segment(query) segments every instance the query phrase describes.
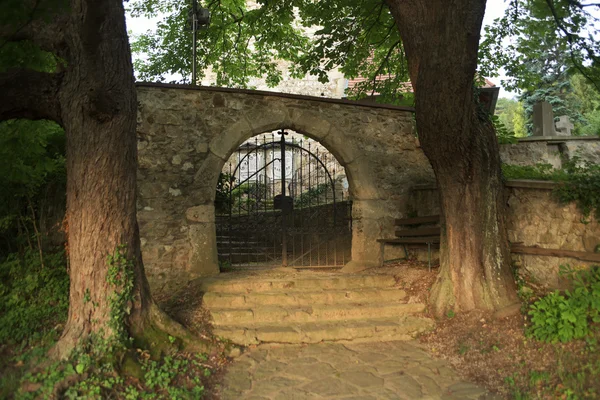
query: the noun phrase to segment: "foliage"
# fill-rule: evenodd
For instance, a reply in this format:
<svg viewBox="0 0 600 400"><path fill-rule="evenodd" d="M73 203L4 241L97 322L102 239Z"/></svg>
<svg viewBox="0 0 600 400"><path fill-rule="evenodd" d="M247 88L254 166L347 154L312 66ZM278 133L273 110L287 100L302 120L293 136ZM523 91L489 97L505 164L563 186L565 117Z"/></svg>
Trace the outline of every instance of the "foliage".
<svg viewBox="0 0 600 400"><path fill-rule="evenodd" d="M525 113L522 102L512 99L504 98L500 98L497 102L495 113L498 117L499 121L504 125L509 132L514 132L514 137L523 137L528 135L525 129Z"/></svg>
<svg viewBox="0 0 600 400"><path fill-rule="evenodd" d="M250 77L257 76L265 76L269 85L275 85L282 80L282 72L278 69L276 60L287 60L296 58L303 53L308 42L302 33L293 23L295 2L271 2L260 7L251 7L244 1L232 1L228 2L211 2L208 6L211 13L211 28L199 32L197 44L199 58L197 66L200 80L206 70L211 66L217 85L238 87L246 86ZM178 74L182 82L188 83L191 72L191 33L186 27L190 2L177 0L134 0L127 7L132 16L140 16L153 17L159 14L165 15L164 20L158 23L156 31L133 38L132 49L134 54L144 53L145 57L136 60L134 65L139 79L153 81L165 81L165 74Z"/></svg>
<svg viewBox="0 0 600 400"><path fill-rule="evenodd" d="M230 174L221 172L218 179L216 189L215 200L214 202L215 206L215 210L217 214L223 214L229 212L229 201L230 189L236 179Z"/></svg>
<svg viewBox="0 0 600 400"><path fill-rule="evenodd" d="M583 133L582 128L590 124L582 110L581 103L586 101L586 96L576 92L571 77L577 72L596 95L600 92L600 77L599 64L600 46L587 31L594 31L594 25L598 20L589 11L592 6L582 6L581 3L568 0L511 0L505 15L486 28L485 36L480 48L481 69L480 73L486 76L497 76L497 71L503 68L509 78L501 82L506 89L522 92L520 98L528 119L527 130L530 134L532 130L531 117L534 105L540 101L546 101L553 106L555 116L568 115L576 127L576 133Z"/></svg>
<svg viewBox="0 0 600 400"><path fill-rule="evenodd" d="M107 282L114 291L109 299L111 336L104 336L104 332L93 334L80 341L67 359L49 363L44 360L47 348L32 348L13 360L30 367L42 363L43 367L25 374L21 381L28 384L21 387L17 398L27 399L46 398L104 398L191 399L202 398L204 391L203 380L212 374L210 365L205 364L207 357L202 354L191 355L177 352L158 359L152 359L147 351L132 348L125 324L133 294L133 272L131 261L125 255L125 247L119 246L112 255L107 256L108 271ZM34 267L24 275L18 268L24 267L11 259L0 265L3 273L8 267L11 286L0 285L1 298L10 300L1 303L2 309L0 335L15 340L36 338L50 327L65 320L68 303L68 278L64 264L64 251L54 257L42 270L34 256L27 257ZM175 338L169 337L172 345ZM87 296L87 301L94 301Z"/></svg>
<svg viewBox="0 0 600 400"><path fill-rule="evenodd" d="M549 180L562 183L554 190L555 197L562 203L575 202L582 213L586 217L593 213L598 220L600 220L600 198L597 196L600 191L600 165L588 161L582 160L580 156L575 156L568 160L563 160L563 169L553 169L552 165L548 164L538 164L531 166L510 165L506 164L502 165L503 176L507 179L526 179Z"/></svg>
<svg viewBox="0 0 600 400"><path fill-rule="evenodd" d="M309 73L323 82L329 81L328 72L337 68L348 78L364 78L347 94L357 98L379 93L378 101L401 105L412 104L411 90L405 84L408 80L406 59L400 37L388 8L383 1L367 0L318 1L293 0L286 2L259 2L250 4L244 1L207 2L203 5L210 10L212 19L210 28L200 31L198 41L198 71L202 74L208 71L215 76L208 80L220 86L251 87L253 77L264 77L268 86L275 86L284 78L300 78ZM480 48L480 76L497 76L497 71L504 67L510 79L502 84L509 89L535 90L548 75L570 73L575 65L593 79L598 74L596 62L590 63L585 60L597 60L600 46L588 38L586 31L596 21L587 8L568 0L511 0L506 15L488 28ZM132 50L138 57L134 67L141 80L164 81L168 76L175 81L188 82L191 71L191 33L185 29L189 3L181 0L132 0L127 11L134 17L162 17L156 29L132 38Z"/></svg>
<svg viewBox="0 0 600 400"><path fill-rule="evenodd" d="M566 175L563 170L555 170L551 164L543 163L539 163L534 165L519 165L503 164L502 169L505 179L524 179L541 180L564 181Z"/></svg>
<svg viewBox="0 0 600 400"><path fill-rule="evenodd" d="M568 0L511 0L504 16L495 20L493 24L487 27L480 48L480 75L485 76L498 76L496 72L503 68L509 78L501 83L508 90L526 90L533 91L548 81L550 76L552 82L558 81L563 74L577 71L585 74L587 78L597 86L600 76L597 63L600 52L600 45L589 32L595 32L598 19L590 12L598 5L586 6L581 3Z"/></svg>
<svg viewBox="0 0 600 400"><path fill-rule="evenodd" d="M586 123L575 124L575 135L600 135L600 93L595 86L591 84L580 74L575 74L570 79L572 91L566 98L571 103L576 103Z"/></svg>
<svg viewBox="0 0 600 400"><path fill-rule="evenodd" d="M549 103L552 107L555 119L562 115L568 115L571 122L578 127L585 126L587 122L581 113L577 102L567 101L574 98L572 89L569 78L566 74L561 75L555 82L549 81L542 84L536 90L524 91L520 97L527 117L526 129L529 135L533 133L533 123L532 119L534 106L538 103L544 101Z"/></svg>
<svg viewBox="0 0 600 400"><path fill-rule="evenodd" d="M574 157L564 167L567 173L567 180L555 190L555 194L562 203L575 202L579 208L586 217L594 213L597 220L600 220L600 198L597 193L600 193L600 165L587 161L580 161L578 157Z"/></svg>
<svg viewBox="0 0 600 400"><path fill-rule="evenodd" d="M376 92L383 95L382 102L406 102L404 82L408 80L405 56L393 18L383 2L374 0L353 0L313 2L302 0L281 2L260 2L251 6L245 1L211 2L204 5L212 12L210 29L200 31L198 39L198 69L202 77L209 66L217 86L247 87L253 77L264 77L268 86L275 86L284 78L300 78L308 73L317 77L320 82L328 82L328 72L337 67L348 77L366 77L365 81L357 85L350 95L360 97ZM136 60L135 69L140 79L165 81L167 73L182 82L189 82L191 67L191 33L184 29L189 3L179 0L133 0L128 8L132 16L154 17L160 14L165 15L156 30L133 38L132 47L134 54L144 55Z"/></svg>
<svg viewBox="0 0 600 400"><path fill-rule="evenodd" d="M51 72L56 70L61 63L59 59L51 53L43 51L33 43L29 41L21 41L17 42L8 42L0 46L0 73L16 67L26 68L42 72Z"/></svg>
<svg viewBox="0 0 600 400"><path fill-rule="evenodd" d="M231 197L232 209L236 213L240 212L245 213L261 209L265 203L267 195L267 185L259 182L247 182L237 186L231 190Z"/></svg>
<svg viewBox="0 0 600 400"><path fill-rule="evenodd" d="M41 371L27 374L24 378L35 391L25 391L21 387L17 398L26 399L48 398L87 399L120 398L136 400L141 399L198 399L204 396L204 379L212 374L211 367L203 362L208 358L202 354L191 355L179 353L156 360L152 360L147 352L139 351L133 355L127 356L141 369L139 377L125 376L117 369L113 360L106 357L106 343L95 339L86 343L81 343L68 360L55 362ZM61 385L66 381L69 385Z"/></svg>
<svg viewBox="0 0 600 400"><path fill-rule="evenodd" d="M400 105L412 102L411 96L406 94L412 90L404 84L409 80L407 62L402 43L394 20L384 2L371 0L345 0L341 1L298 1L301 19L300 24L307 27L316 27L310 46L300 60L291 60L299 64L301 72L318 76L321 82L326 82L326 72L337 66L346 78L366 78L348 91L351 97L358 98L373 94L380 94L376 101Z"/></svg>
<svg viewBox="0 0 600 400"><path fill-rule="evenodd" d="M569 268L561 267L562 272L572 281L573 290L568 290L563 294L557 291L551 293L534 303L531 307L529 313L532 325L529 332L532 336L541 341L552 342L560 341L567 342L573 339L581 339L589 335L592 328L591 324L600 322L600 266L593 266L588 270L575 271Z"/></svg>
<svg viewBox="0 0 600 400"><path fill-rule="evenodd" d="M318 202L322 195L327 193L330 187L330 184L323 183L310 188L302 193L298 197L294 199L295 203L295 206L299 208L309 206Z"/></svg>
<svg viewBox="0 0 600 400"><path fill-rule="evenodd" d="M45 263L43 269L35 252L27 251L21 256L17 254L10 254L0 265L0 343L9 343L16 344L33 337L42 335L57 325L63 323L66 319L68 307L69 278L67 273L65 256L64 251L45 255Z"/></svg>
<svg viewBox="0 0 600 400"><path fill-rule="evenodd" d="M490 118L494 126L494 129L496 133L499 143L502 144L517 143L517 139L514 132L508 130L506 126L497 115L491 115Z"/></svg>
<svg viewBox="0 0 600 400"><path fill-rule="evenodd" d="M131 303L133 299L134 275L133 262L126 257L125 250L125 246L120 245L113 254L107 256L107 263L108 267L107 278L107 283L114 289L109 298L110 318L108 325L112 331L114 340L119 344L125 346L129 340L126 324L126 320L131 310Z"/></svg>
<svg viewBox="0 0 600 400"><path fill-rule="evenodd" d="M32 226L36 221L40 204L45 194L45 188L52 184L64 187L66 180L65 162L64 153L65 139L63 130L57 124L47 121L9 120L0 122L0 185L3 189L0 193L0 235L3 239L1 246L7 246L9 252L31 238L26 232L34 232Z"/></svg>

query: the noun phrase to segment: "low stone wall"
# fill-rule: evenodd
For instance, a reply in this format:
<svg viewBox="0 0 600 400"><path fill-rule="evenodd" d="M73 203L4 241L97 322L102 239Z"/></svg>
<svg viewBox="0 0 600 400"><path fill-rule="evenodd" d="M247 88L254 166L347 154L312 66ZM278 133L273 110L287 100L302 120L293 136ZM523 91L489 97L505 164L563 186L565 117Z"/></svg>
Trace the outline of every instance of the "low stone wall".
<svg viewBox="0 0 600 400"><path fill-rule="evenodd" d="M566 204L559 204L552 194L553 184L545 181L545 188L535 187L529 187L525 184L509 181L507 185L509 217L508 222L508 232L509 240L513 243L521 243L525 246L534 246L551 249L569 250L594 253L600 242L600 224L592 217L585 218L574 203ZM533 279L537 283L550 288L559 288L564 285L558 272L561 265L569 265L573 267L588 267L594 263L581 261L573 258L542 256L523 254L513 254L513 260L522 273Z"/></svg>
<svg viewBox="0 0 600 400"><path fill-rule="evenodd" d="M586 219L574 203L562 205L554 197L552 191L555 183L536 181L508 181L506 185L508 238L511 243L519 243L525 246L585 252L595 252L600 243L600 223L592 217ZM568 264L573 267L587 267L593 264L572 258L521 254L512 254L513 261L523 274L539 285L548 288L560 288L563 284L558 273L560 265ZM430 186L414 187L410 205L420 216L438 214L440 210L437 188Z"/></svg>
<svg viewBox="0 0 600 400"><path fill-rule="evenodd" d="M558 136L556 137L532 137L522 138L515 144L504 144L500 145L500 153L502 161L506 164L526 166L524 165L533 165L541 163L551 165L555 168L561 168L563 158L570 159L575 156L579 156L584 160L596 163L600 163L600 137L572 137Z"/></svg>

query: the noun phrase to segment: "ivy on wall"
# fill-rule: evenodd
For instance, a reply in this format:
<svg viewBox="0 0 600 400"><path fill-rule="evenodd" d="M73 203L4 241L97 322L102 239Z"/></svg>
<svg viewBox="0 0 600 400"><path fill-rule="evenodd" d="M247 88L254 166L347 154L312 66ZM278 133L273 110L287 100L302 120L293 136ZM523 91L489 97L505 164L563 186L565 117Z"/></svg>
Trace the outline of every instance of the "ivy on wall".
<svg viewBox="0 0 600 400"><path fill-rule="evenodd" d="M569 160L563 160L563 168L554 170L551 164L538 164L531 166L503 165L502 168L505 179L531 179L552 181L560 183L553 192L558 201L564 204L572 202L576 203L578 207L586 218L593 214L596 219L600 221L600 165L582 159L578 156L574 156Z"/></svg>

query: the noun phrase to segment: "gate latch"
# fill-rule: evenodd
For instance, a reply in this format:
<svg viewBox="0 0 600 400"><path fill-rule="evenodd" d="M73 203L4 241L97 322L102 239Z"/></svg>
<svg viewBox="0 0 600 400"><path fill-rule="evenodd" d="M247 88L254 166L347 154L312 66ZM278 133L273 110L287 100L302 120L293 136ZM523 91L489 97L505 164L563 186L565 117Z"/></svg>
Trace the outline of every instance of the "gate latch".
<svg viewBox="0 0 600 400"><path fill-rule="evenodd" d="M293 198L290 196L283 196L280 194L274 197L274 201L273 205L274 209L280 209L283 211L289 211L293 210Z"/></svg>

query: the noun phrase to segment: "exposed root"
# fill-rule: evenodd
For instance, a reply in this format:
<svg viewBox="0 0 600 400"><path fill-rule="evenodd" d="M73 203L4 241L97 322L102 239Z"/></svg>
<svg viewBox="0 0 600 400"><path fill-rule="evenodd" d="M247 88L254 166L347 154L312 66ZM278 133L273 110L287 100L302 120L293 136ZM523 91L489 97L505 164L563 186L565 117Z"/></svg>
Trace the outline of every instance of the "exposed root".
<svg viewBox="0 0 600 400"><path fill-rule="evenodd" d="M148 350L152 356L157 358L163 355L180 350L184 350L189 352L208 353L214 349L214 345L210 341L198 337L194 335L182 325L174 320L157 306L154 302L149 306L148 317L149 321L146 322L141 330L135 330L132 334L136 347L143 349Z"/></svg>

